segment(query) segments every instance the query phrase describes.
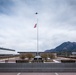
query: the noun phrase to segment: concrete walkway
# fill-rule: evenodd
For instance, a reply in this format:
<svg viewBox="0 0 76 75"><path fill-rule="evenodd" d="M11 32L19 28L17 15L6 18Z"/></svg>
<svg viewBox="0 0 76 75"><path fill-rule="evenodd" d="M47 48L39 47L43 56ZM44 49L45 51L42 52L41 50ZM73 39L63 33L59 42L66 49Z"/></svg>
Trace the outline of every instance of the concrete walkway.
<svg viewBox="0 0 76 75"><path fill-rule="evenodd" d="M56 63L61 63L61 62L54 59L53 61Z"/></svg>

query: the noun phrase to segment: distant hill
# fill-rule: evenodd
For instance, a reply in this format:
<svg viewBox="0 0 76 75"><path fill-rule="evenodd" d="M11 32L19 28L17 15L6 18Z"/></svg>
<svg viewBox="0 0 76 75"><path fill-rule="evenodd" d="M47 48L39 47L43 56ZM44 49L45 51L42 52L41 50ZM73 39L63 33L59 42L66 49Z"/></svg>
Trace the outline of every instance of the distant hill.
<svg viewBox="0 0 76 75"><path fill-rule="evenodd" d="M45 52L63 52L64 51L71 52L73 52L71 51L76 52L76 42L65 42L63 43L55 48L55 49L46 50Z"/></svg>

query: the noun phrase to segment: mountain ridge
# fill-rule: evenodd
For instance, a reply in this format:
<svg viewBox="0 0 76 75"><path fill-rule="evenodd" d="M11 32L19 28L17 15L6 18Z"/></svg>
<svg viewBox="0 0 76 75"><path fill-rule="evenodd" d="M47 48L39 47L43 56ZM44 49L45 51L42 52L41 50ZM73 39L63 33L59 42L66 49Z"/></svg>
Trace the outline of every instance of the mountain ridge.
<svg viewBox="0 0 76 75"><path fill-rule="evenodd" d="M75 51L76 53L76 42L72 42L68 41L69 42L64 42L55 48L53 49L45 50L45 52L60 52L65 51L70 52Z"/></svg>

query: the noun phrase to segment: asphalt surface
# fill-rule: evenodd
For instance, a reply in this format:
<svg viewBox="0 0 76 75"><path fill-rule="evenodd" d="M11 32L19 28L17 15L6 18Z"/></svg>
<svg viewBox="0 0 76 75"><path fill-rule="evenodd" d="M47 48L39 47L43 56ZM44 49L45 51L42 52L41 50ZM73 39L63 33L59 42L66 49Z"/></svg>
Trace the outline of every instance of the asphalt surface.
<svg viewBox="0 0 76 75"><path fill-rule="evenodd" d="M4 72L2 73L7 72L7 73L10 72L39 72L41 73L44 72L42 73L46 72L44 73L51 72L76 72L76 63L0 63L0 72Z"/></svg>
<svg viewBox="0 0 76 75"><path fill-rule="evenodd" d="M42 64L16 64L15 65L15 60L19 59L19 57L16 57L12 58L8 58L9 62L7 63L6 64L5 61L7 59L4 59L0 60L0 68L0 73L1 71L4 72L7 70L7 74L9 71L13 72L17 72L15 71L20 72L34 72L32 71L38 72L42 71L43 72L66 72L64 71L71 72L76 72L76 63L74 64L64 64L58 63L58 65L56 61L56 64L54 64L50 63L52 64L45 63L47 64L40 63ZM68 59L66 58L59 58L56 60L64 59ZM14 63L14 64L10 64L10 63ZM2 63L3 63L5 64L1 64ZM11 67L11 68L10 69L10 67Z"/></svg>
<svg viewBox="0 0 76 75"><path fill-rule="evenodd" d="M0 73L0 75L76 75L76 73Z"/></svg>
<svg viewBox="0 0 76 75"><path fill-rule="evenodd" d="M0 75L76 75L76 73L71 73L72 72L69 73L48 73L44 72L46 73L40 72L42 73L24 73L20 71L17 71L22 73L11 73L13 72L9 73L0 73ZM15 59L16 60L20 58L18 57L14 58L10 58L8 60L10 61L7 63L15 63ZM0 63L5 63L5 60L7 59L2 59L4 60L0 60ZM59 58L56 60L60 61L58 60L64 59L68 59L66 58ZM75 72L76 71L76 66L74 69L75 71L72 71ZM74 70L72 68L67 68L70 69L72 70L70 71ZM56 61L56 63L60 63L58 62ZM47 67L46 66L46 68L47 68ZM22 68L21 69L22 71ZM55 72L55 71L54 70L54 72ZM58 72L58 71L57 70L57 72Z"/></svg>

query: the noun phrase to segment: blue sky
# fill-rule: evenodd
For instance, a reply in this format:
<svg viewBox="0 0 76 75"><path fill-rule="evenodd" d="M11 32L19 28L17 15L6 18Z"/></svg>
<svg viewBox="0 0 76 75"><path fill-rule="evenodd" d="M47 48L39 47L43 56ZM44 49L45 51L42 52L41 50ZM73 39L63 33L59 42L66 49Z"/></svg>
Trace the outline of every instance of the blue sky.
<svg viewBox="0 0 76 75"><path fill-rule="evenodd" d="M76 0L0 0L0 47L2 47L14 49L17 51L36 51L37 43L37 28L34 28L34 26L36 22L37 18L38 18L39 37L39 51L43 51L45 50L54 48L62 43L66 41L76 42ZM36 17L35 12L38 12L38 14Z"/></svg>

